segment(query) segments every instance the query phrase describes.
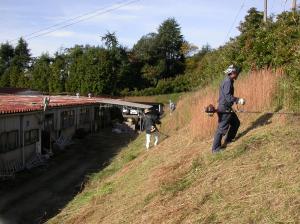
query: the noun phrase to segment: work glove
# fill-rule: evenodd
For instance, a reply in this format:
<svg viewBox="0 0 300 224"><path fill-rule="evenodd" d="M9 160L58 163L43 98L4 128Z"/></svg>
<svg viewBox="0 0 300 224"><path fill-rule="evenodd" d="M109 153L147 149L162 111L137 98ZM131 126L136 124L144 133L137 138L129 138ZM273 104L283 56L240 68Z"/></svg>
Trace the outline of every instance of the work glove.
<svg viewBox="0 0 300 224"><path fill-rule="evenodd" d="M245 105L246 101L245 99L241 98L239 98L237 102L237 104L244 105Z"/></svg>

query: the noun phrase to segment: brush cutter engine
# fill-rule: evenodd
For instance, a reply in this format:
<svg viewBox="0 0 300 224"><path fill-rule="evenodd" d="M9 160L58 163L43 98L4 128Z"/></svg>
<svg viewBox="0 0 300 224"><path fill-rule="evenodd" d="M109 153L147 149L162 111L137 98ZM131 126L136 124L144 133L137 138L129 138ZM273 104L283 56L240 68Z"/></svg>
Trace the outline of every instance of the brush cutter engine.
<svg viewBox="0 0 300 224"><path fill-rule="evenodd" d="M215 115L213 114L217 112L217 109L211 104L210 104L206 107L205 108L205 113L207 113L207 115L211 117L211 116Z"/></svg>

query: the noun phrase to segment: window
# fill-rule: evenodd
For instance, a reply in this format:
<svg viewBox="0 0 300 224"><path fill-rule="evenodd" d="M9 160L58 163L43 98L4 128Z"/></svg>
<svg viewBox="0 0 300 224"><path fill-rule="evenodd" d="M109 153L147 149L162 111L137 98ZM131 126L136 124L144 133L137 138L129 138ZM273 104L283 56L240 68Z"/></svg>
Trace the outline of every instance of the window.
<svg viewBox="0 0 300 224"><path fill-rule="evenodd" d="M13 150L17 148L18 148L18 131L10 131L12 132L8 132L8 136L7 140L8 138L7 144L8 150Z"/></svg>
<svg viewBox="0 0 300 224"><path fill-rule="evenodd" d="M5 132L3 133L1 133L0 138L0 152L6 152L7 150L7 133Z"/></svg>
<svg viewBox="0 0 300 224"><path fill-rule="evenodd" d="M54 114L47 114L46 116L45 114L44 129L44 130L49 131L54 130Z"/></svg>
<svg viewBox="0 0 300 224"><path fill-rule="evenodd" d="M72 127L74 125L75 117L75 111L73 110L68 110L70 111L65 111L61 112L61 127L64 128Z"/></svg>
<svg viewBox="0 0 300 224"><path fill-rule="evenodd" d="M30 145L35 143L39 141L39 129L34 129L26 131L25 130L24 137L25 138L24 141L25 145Z"/></svg>
<svg viewBox="0 0 300 224"><path fill-rule="evenodd" d="M17 130L13 130L15 131L5 132L1 133L0 138L0 152L4 153L18 148L19 145L18 140L18 132Z"/></svg>
<svg viewBox="0 0 300 224"><path fill-rule="evenodd" d="M38 129L35 129L31 130L30 134L31 132L31 138L32 142L38 142L39 140L39 130Z"/></svg>
<svg viewBox="0 0 300 224"><path fill-rule="evenodd" d="M25 131L24 136L24 141L25 145L27 145L31 144L30 135L30 131Z"/></svg>
<svg viewBox="0 0 300 224"><path fill-rule="evenodd" d="M80 109L80 118L79 123L82 124L88 123L90 119L90 116L89 109L85 108L81 108L83 109Z"/></svg>
<svg viewBox="0 0 300 224"><path fill-rule="evenodd" d="M96 121L100 120L101 115L100 117L100 111L99 107L95 107L94 110L94 116Z"/></svg>

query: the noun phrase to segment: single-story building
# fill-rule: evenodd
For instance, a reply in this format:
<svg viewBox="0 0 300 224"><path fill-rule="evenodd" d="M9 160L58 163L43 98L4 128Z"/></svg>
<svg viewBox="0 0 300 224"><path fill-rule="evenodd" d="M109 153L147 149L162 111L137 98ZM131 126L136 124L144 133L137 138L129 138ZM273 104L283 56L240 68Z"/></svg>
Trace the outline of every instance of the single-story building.
<svg viewBox="0 0 300 224"><path fill-rule="evenodd" d="M70 141L75 132L79 130L86 132L95 132L107 126L111 123L111 110L117 106L121 108L124 105L129 105L141 109L149 108L150 106L131 103L116 99L105 99L96 97L62 96L24 95L0 94L0 176L16 172L25 168L27 163L35 156L45 153L52 153L53 142L62 147Z"/></svg>

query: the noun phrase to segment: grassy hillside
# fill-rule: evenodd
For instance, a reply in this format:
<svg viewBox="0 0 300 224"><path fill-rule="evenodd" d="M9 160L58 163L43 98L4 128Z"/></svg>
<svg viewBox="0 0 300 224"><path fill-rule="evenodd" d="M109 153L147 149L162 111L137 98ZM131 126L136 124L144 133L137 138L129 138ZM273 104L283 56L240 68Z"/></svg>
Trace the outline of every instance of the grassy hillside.
<svg viewBox="0 0 300 224"><path fill-rule="evenodd" d="M210 151L212 140L212 134L215 127L216 118L206 118L202 111L207 102L215 102L216 96L216 88L207 88L195 93L184 96L178 103L177 111L173 115L165 117L162 130L171 135L149 151L144 150L144 135L140 136L121 151L106 169L91 176L83 191L75 197L73 201L48 223L227 223L300 223L300 188L299 165L300 153L299 149L300 121L299 117L293 116L273 115L265 113L251 115L245 114L239 114L242 124L237 141L232 144L223 152L213 156ZM244 96L248 101L248 110L272 110L276 104L275 94L278 79L282 77L278 72L265 71L247 75L237 83L237 95Z"/></svg>

